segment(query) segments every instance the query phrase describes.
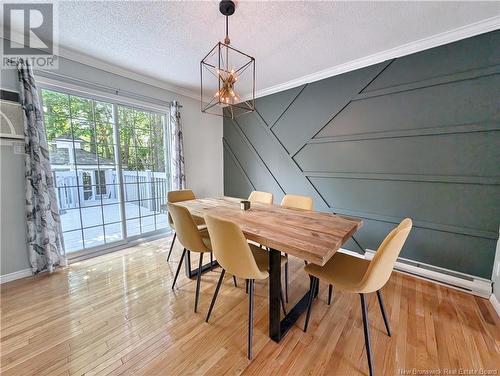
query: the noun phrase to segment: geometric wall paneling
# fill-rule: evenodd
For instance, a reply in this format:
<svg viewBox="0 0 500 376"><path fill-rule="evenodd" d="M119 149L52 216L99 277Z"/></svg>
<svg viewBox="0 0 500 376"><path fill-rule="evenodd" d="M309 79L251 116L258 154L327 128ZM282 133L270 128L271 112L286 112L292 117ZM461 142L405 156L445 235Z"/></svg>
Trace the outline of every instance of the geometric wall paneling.
<svg viewBox="0 0 500 376"><path fill-rule="evenodd" d="M426 80L484 68L497 64L500 60L500 33L495 32L480 35L460 41L441 46L414 54L399 58L373 82L363 92L368 92L413 82L417 82Z"/></svg>
<svg viewBox="0 0 500 376"><path fill-rule="evenodd" d="M376 179L354 179L347 177L341 178L329 178L311 177L310 180L332 207L339 211L347 210L368 216L372 213L377 213L378 218L398 218L405 217L406 213L412 213L412 218L415 223L423 223L430 228L445 228L440 224L446 224L447 230L495 239L498 235L498 226L493 225L500 217L500 208L498 204L498 193L499 185L455 184L432 182L410 181L396 181Z"/></svg>
<svg viewBox="0 0 500 376"><path fill-rule="evenodd" d="M379 138L363 140L342 141L307 144L294 158L306 175L309 171L315 172L356 173L418 175L426 176L433 175L448 177L455 182L460 176L464 180L473 182L481 176L492 178L500 176L500 131L495 131L403 137Z"/></svg>
<svg viewBox="0 0 500 376"><path fill-rule="evenodd" d="M289 154L293 156L314 134L327 124L339 111L348 104L352 97L357 94L391 62L384 62L376 65L308 84L276 123L272 129L286 149Z"/></svg>
<svg viewBox="0 0 500 376"><path fill-rule="evenodd" d="M260 98L256 99L256 107L259 113L262 117L269 127L272 127L279 118L282 115L305 86L306 85L304 85L297 87L280 92L275 95L270 96L269 99L261 100Z"/></svg>
<svg viewBox="0 0 500 376"><path fill-rule="evenodd" d="M426 129L469 124L476 124L489 121L499 117L500 69L500 65L497 74L469 80L457 81L439 85L417 88L406 91L372 97L352 102L314 137L319 138L350 134L358 134L400 130Z"/></svg>
<svg viewBox="0 0 500 376"><path fill-rule="evenodd" d="M275 202L280 202L286 192L306 192L306 194L314 198L317 209L322 210L328 210L328 208L310 183L295 163L285 151L277 138L270 130L259 116L259 114L254 112L239 117L232 123L244 133L245 137L253 146L256 152L265 163L266 167L276 181L278 181L282 191L274 197Z"/></svg>
<svg viewBox="0 0 500 376"><path fill-rule="evenodd" d="M224 141L237 160L239 164L244 170L247 177L253 186L265 191L271 192L276 196L283 196L283 191L278 184L275 179L266 166L259 155L255 150L253 145L248 141L243 133L236 124L233 121L229 122L224 122ZM244 195L238 197L247 197L248 194ZM229 182L225 181L225 185Z"/></svg>
<svg viewBox="0 0 500 376"><path fill-rule="evenodd" d="M406 216L413 217L414 227L401 255L405 258L486 278L491 277L500 217L500 103L500 53L498 47L500 30L315 82L290 90L260 98L255 112L241 116L235 120L224 119L224 185L226 194L245 198L252 189L272 191L278 204L285 193L303 194L313 197L316 209L364 218L364 225L356 234L356 240L365 248L376 249L390 229ZM348 241L344 247L358 252L354 241Z"/></svg>
<svg viewBox="0 0 500 376"><path fill-rule="evenodd" d="M255 189L245 172L228 146L224 141L223 145L224 165L224 191L226 195L231 196L238 196L239 192L246 191L251 191Z"/></svg>
<svg viewBox="0 0 500 376"><path fill-rule="evenodd" d="M484 278L491 279L491 265L495 252L496 240L488 238L476 237L445 231L439 231L422 226L414 222L413 228L401 253L400 257ZM392 222L363 218L363 227L356 234L356 239L365 247L375 251L380 244L381 234L386 234L396 225ZM347 242L344 247L355 251L359 250L353 242Z"/></svg>

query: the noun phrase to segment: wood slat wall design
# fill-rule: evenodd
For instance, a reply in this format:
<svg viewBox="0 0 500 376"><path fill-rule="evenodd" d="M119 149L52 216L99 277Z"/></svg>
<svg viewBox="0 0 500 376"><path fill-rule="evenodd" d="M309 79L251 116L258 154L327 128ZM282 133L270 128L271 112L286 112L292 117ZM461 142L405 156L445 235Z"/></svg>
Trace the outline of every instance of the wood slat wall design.
<svg viewBox="0 0 500 376"><path fill-rule="evenodd" d="M256 112L224 121L224 187L226 195L244 197L253 189L273 192L277 203L287 192L313 196L316 209L363 217L365 224L356 237L365 248L376 249L383 237L404 217L413 217L415 227L401 255L406 258L485 278L491 277L500 216L500 31L496 31L316 82L258 99ZM346 248L357 250L353 244L347 243Z"/></svg>

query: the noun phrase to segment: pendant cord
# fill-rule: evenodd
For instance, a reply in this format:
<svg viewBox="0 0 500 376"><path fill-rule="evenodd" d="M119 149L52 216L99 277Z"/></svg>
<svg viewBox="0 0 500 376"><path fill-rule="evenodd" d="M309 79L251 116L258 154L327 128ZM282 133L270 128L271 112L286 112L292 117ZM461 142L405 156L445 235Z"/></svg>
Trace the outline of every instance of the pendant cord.
<svg viewBox="0 0 500 376"><path fill-rule="evenodd" d="M224 40L224 44L229 45L230 43L230 39L228 33L228 18L229 18L226 14L226 35Z"/></svg>

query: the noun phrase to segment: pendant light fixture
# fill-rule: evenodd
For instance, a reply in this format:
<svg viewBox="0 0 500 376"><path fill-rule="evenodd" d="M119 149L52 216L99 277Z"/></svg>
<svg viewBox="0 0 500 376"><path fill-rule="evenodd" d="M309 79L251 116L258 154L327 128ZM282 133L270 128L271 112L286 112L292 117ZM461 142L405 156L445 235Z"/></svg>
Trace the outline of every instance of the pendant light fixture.
<svg viewBox="0 0 500 376"><path fill-rule="evenodd" d="M216 107L222 108L222 116L233 118L255 110L255 59L231 46L228 29L229 23L229 16L233 15L236 7L234 1L220 1L219 10L225 17L226 36L223 42L218 42L203 59L200 64L201 90L201 112L221 115L221 110Z"/></svg>

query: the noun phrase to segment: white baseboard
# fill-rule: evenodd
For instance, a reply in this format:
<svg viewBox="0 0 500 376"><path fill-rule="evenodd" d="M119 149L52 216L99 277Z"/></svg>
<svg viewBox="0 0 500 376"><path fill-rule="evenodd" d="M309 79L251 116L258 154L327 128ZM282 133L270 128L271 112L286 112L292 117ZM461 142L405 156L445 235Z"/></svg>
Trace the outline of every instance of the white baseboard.
<svg viewBox="0 0 500 376"><path fill-rule="evenodd" d="M443 268L403 258L399 258L395 265L395 270L406 274L455 289L485 298L489 299L492 293L492 281L490 280ZM371 260L376 252L367 248L365 258Z"/></svg>
<svg viewBox="0 0 500 376"><path fill-rule="evenodd" d="M489 299L495 310L498 316L500 317L500 302L499 302L494 294L491 294L490 299Z"/></svg>
<svg viewBox="0 0 500 376"><path fill-rule="evenodd" d="M32 276L32 274L31 269L24 269L19 271L3 275L0 276L0 284L1 284L19 279L27 277Z"/></svg>

